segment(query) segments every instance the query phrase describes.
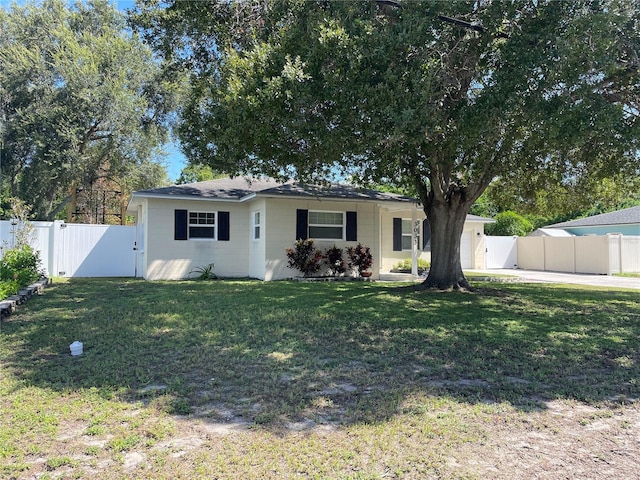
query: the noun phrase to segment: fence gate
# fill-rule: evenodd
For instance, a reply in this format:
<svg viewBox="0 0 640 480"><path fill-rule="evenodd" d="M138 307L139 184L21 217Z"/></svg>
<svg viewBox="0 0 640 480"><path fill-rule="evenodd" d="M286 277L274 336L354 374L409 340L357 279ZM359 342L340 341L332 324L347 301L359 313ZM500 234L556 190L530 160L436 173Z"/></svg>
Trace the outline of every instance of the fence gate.
<svg viewBox="0 0 640 480"><path fill-rule="evenodd" d="M486 256L486 269L493 269L516 268L518 263L517 250L517 237L497 236L485 236Z"/></svg>
<svg viewBox="0 0 640 480"><path fill-rule="evenodd" d="M59 232L56 232L56 239L59 246L56 253L57 259L57 276L72 277L135 277L135 253L133 249L135 240L135 227L128 226L108 225L58 224Z"/></svg>

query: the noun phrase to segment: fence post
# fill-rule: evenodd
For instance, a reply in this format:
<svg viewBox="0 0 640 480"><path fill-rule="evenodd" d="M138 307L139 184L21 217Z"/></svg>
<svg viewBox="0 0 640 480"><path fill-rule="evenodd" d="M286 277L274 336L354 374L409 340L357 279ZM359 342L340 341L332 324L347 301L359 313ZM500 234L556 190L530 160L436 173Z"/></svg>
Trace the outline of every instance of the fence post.
<svg viewBox="0 0 640 480"><path fill-rule="evenodd" d="M53 231L51 237L52 241L50 254L52 258L52 275L57 276L64 276L66 272L64 270L64 242L65 238L64 231L67 225L64 221L57 220L52 224Z"/></svg>
<svg viewBox="0 0 640 480"><path fill-rule="evenodd" d="M620 274L624 273L623 254L622 250L623 248L623 234L620 234L618 238L618 243L619 263L619 272Z"/></svg>

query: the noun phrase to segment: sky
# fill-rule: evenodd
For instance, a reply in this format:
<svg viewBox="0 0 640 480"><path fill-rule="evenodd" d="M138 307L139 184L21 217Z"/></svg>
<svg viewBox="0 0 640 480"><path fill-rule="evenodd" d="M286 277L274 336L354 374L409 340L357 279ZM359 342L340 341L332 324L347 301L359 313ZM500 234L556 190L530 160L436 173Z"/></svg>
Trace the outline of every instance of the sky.
<svg viewBox="0 0 640 480"><path fill-rule="evenodd" d="M187 161L185 156L180 151L178 144L171 143L164 146L163 150L167 153L166 162L168 176L172 183L176 181L179 176L181 171L186 165ZM119 9L123 11L134 7L135 3L134 0L110 0L110 2ZM16 3L20 5L27 3L27 0L0 0L0 6L3 8L9 8L11 4ZM72 0L67 3L74 3Z"/></svg>

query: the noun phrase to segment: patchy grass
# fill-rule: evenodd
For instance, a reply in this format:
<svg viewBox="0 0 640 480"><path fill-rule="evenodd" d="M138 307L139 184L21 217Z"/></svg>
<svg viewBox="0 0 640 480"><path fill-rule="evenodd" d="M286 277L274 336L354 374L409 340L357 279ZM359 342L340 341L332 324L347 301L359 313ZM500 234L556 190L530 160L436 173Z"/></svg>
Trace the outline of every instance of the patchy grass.
<svg viewBox="0 0 640 480"><path fill-rule="evenodd" d="M640 272L627 272L623 273L619 273L613 275L615 276L625 277L632 278L640 278Z"/></svg>
<svg viewBox="0 0 640 480"><path fill-rule="evenodd" d="M0 338L0 477L27 478L42 474L54 477L149 478L487 478L510 478L514 465L503 453L534 431L567 442L593 437L594 458L605 456L601 425L617 440L633 438L634 425L638 425L640 310L637 292L543 285L479 283L479 293L418 292L407 286L372 283L233 282L149 282L121 279L60 281L3 323ZM573 473L589 476L589 463L577 454ZM84 342L84 355L71 358L68 347L75 339ZM533 458L528 463L539 478L546 478ZM518 450L511 461L524 461L527 452ZM630 457L630 468L638 462L637 452ZM558 456L568 449L551 448Z"/></svg>

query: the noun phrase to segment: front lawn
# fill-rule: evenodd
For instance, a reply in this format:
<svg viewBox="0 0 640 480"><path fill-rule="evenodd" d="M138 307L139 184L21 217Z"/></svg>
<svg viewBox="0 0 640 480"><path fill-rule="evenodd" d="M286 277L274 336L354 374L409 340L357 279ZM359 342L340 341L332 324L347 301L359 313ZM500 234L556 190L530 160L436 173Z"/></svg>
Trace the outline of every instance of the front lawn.
<svg viewBox="0 0 640 480"><path fill-rule="evenodd" d="M150 282L127 279L59 280L1 324L0 338L0 478L252 478L512 478L516 467L523 477L556 478L565 467L578 477L635 475L640 451L635 431L640 423L640 305L637 292L543 285L479 283L480 293L417 292L407 286L376 283L328 283L232 281ZM84 343L84 355L71 357L68 347L75 339Z"/></svg>

